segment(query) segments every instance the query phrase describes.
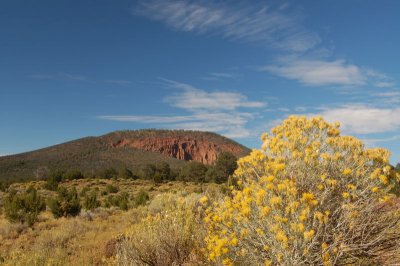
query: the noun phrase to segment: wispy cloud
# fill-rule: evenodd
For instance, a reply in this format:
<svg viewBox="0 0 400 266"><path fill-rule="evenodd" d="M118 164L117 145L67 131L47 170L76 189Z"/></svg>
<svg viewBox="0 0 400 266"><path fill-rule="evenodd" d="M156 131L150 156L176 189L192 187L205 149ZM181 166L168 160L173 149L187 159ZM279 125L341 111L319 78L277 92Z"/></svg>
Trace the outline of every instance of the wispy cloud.
<svg viewBox="0 0 400 266"><path fill-rule="evenodd" d="M375 93L371 95L374 97L374 101L381 101L383 104L388 105L395 105L400 104L400 90L395 90L397 91L390 91Z"/></svg>
<svg viewBox="0 0 400 266"><path fill-rule="evenodd" d="M319 35L303 26L303 18L298 8L295 12L290 12L293 8L287 3L283 3L278 6L266 6L242 4L234 4L228 5L222 2L212 1L194 1L174 0L170 1L157 0L140 1L134 10L134 14L146 17L152 20L161 22L176 31L191 32L201 35L220 36L232 40L260 43L266 47L277 50L282 52L281 58L274 63L259 69L281 77L297 81L303 85L312 86L344 86L349 87L369 85L381 88L395 87L395 83L383 73L360 66L342 59L327 59L327 54L332 55L331 49L322 46ZM229 77L227 75L210 75L203 79L210 80L216 80Z"/></svg>
<svg viewBox="0 0 400 266"><path fill-rule="evenodd" d="M311 86L359 86L368 85L380 88L391 88L396 85L391 78L384 74L377 71L355 65L344 60L328 60L324 58L316 59L293 57L288 56L278 59L275 64L271 64L266 66L260 67L260 71L265 71L288 79L295 80L304 85Z"/></svg>
<svg viewBox="0 0 400 266"><path fill-rule="evenodd" d="M248 6L238 5L230 5L208 1L179 1L150 0L141 2L134 10L134 14L143 16L153 20L162 22L177 31L192 32L199 34L216 35L232 40L237 40L242 41L259 43L273 49L294 52L303 52L313 47L320 42L318 35L313 32L307 30L301 26L301 18L295 14L287 15L281 12L288 7L287 5L282 8L261 7L253 4Z"/></svg>
<svg viewBox="0 0 400 266"><path fill-rule="evenodd" d="M266 103L258 101L249 101L245 95L234 92L219 91L209 92L195 87L189 84L164 79L165 84L179 91L177 91L174 95L164 98L164 102L170 106L186 111L189 115L171 116L156 116L146 115L142 116L134 115L108 115L98 116L99 119L126 122L133 122L147 124L155 124L163 127L209 131L218 132L228 137L234 137L236 138L247 137L251 135L251 131L246 128L247 123L259 115L253 110L265 107ZM246 108L246 111L241 110Z"/></svg>
<svg viewBox="0 0 400 266"><path fill-rule="evenodd" d="M261 68L262 71L266 71L285 78L295 80L305 85L315 86L330 85L363 85L366 81L366 77L360 68L355 65L346 63L344 60L329 61L319 60L293 59L295 60L284 60L278 65L269 65Z"/></svg>
<svg viewBox="0 0 400 266"><path fill-rule="evenodd" d="M393 82L379 81L381 82L377 82L375 85L376 87L383 88L390 88L395 86L396 84Z"/></svg>
<svg viewBox="0 0 400 266"><path fill-rule="evenodd" d="M133 82L129 80L119 79L118 79L96 80L96 79L82 75L68 73L66 72L58 72L60 73L50 74L32 74L28 76L29 78L37 80L51 80L72 81L84 82L97 83L105 83L117 85L122 86L127 86L133 84Z"/></svg>
<svg viewBox="0 0 400 266"><path fill-rule="evenodd" d="M374 146L378 143L387 142L391 142L400 140L400 135L397 135L393 136L385 138L363 138L362 140L369 146Z"/></svg>
<svg viewBox="0 0 400 266"><path fill-rule="evenodd" d="M210 75L215 77L218 78L233 78L237 76L237 75L230 73L226 73L217 72L213 73L210 73Z"/></svg>
<svg viewBox="0 0 400 266"><path fill-rule="evenodd" d="M105 80L104 82L112 84L114 84L122 86L127 86L132 84L132 81L126 80Z"/></svg>
<svg viewBox="0 0 400 266"><path fill-rule="evenodd" d="M239 74L233 73L215 72L213 73L208 73L207 76L206 76L201 79L206 80L216 81L219 80L236 79L240 78L242 76Z"/></svg>
<svg viewBox="0 0 400 266"><path fill-rule="evenodd" d="M88 79L85 76L73 74L62 72L58 74L61 78L67 79L69 80L84 81Z"/></svg>
<svg viewBox="0 0 400 266"><path fill-rule="evenodd" d="M180 83L173 81L168 80L168 84L173 87L183 89L183 91L179 91L174 95L167 97L163 100L171 105L179 108L192 111L205 110L211 111L216 110L235 110L240 107L249 108L258 108L263 107L267 104L265 102L255 101L249 101L246 96L240 93L232 92L226 92L220 91L208 92L204 90L198 89L188 84Z"/></svg>

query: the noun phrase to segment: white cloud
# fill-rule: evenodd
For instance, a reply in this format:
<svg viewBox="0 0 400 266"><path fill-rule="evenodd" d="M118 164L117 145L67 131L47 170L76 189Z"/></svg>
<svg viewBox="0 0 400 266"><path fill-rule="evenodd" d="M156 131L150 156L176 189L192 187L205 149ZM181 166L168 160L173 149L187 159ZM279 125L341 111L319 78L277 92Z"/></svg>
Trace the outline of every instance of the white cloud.
<svg viewBox="0 0 400 266"><path fill-rule="evenodd" d="M347 133L369 134L374 133L379 133L395 131L400 129L400 107L396 108L382 108L372 107L365 105L355 104L357 105L348 105L331 108L326 108L321 112L317 114L309 114L312 115L320 115L330 122L340 122L343 130Z"/></svg>
<svg viewBox="0 0 400 266"><path fill-rule="evenodd" d="M269 65L261 68L261 70L266 71L285 78L296 80L305 85L315 86L328 85L363 85L366 81L366 77L360 68L355 65L347 63L343 60L330 61L318 60L294 59L292 60L283 60L280 65Z"/></svg>
<svg viewBox="0 0 400 266"><path fill-rule="evenodd" d="M209 1L180 1L148 0L140 3L134 11L135 14L147 17L153 20L162 22L177 31L192 32L199 34L218 35L233 40L240 40L261 43L271 48L276 49L293 52L300 52L305 51L315 46L320 40L318 35L305 29L301 26L301 22L299 17L293 14L289 16L282 13L279 9L275 10L265 7L257 7L254 5L243 6L222 4Z"/></svg>
<svg viewBox="0 0 400 266"><path fill-rule="evenodd" d="M174 82L175 81L169 81L169 83L172 87L183 89L183 91L181 91L172 96L165 98L165 102L169 103L171 105L182 109L194 111L197 110L234 110L241 107L246 108L258 108L266 106L266 102L252 101L248 101L247 97L241 93L217 91L213 92L207 92L207 91L195 88L187 84Z"/></svg>
<svg viewBox="0 0 400 266"><path fill-rule="evenodd" d="M134 115L105 115L96 117L99 119L123 122L132 122L157 125L168 128L199 130L217 132L229 137L241 138L250 136L251 132L246 127L247 123L252 120L257 116L257 112L241 111L240 109L244 108L248 110L265 107L267 103L256 101L249 101L245 95L238 93L221 91L209 92L193 87L192 85L164 79L167 85L179 91L173 95L165 98L164 102L173 107L181 109L189 113L188 115L169 116L147 115L142 116Z"/></svg>

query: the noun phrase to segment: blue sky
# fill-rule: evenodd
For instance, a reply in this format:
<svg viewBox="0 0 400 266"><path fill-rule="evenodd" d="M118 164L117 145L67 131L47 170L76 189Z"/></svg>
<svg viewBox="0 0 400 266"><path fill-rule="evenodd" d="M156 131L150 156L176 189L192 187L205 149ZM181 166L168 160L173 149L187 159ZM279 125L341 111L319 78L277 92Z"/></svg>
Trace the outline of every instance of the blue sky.
<svg viewBox="0 0 400 266"><path fill-rule="evenodd" d="M341 121L343 133L360 137L370 146L384 146L393 153L392 163L400 162L400 54L398 50L400 46L400 2L395 0L375 1L371 0L273 1L113 1L109 0L41 1L2 0L0 6L0 155L19 153L90 135L100 135L114 130L148 128L179 128L214 131L234 139L250 147L260 147L259 136L290 114L323 115L328 121Z"/></svg>

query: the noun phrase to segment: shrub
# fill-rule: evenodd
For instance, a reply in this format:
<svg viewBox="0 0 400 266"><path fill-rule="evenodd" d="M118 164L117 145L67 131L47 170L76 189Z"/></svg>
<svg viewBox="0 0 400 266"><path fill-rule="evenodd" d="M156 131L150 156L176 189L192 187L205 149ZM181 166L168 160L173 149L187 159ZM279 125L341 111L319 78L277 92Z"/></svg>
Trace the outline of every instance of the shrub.
<svg viewBox="0 0 400 266"><path fill-rule="evenodd" d="M109 184L106 186L106 189L107 193L117 193L119 190L119 188L113 185Z"/></svg>
<svg viewBox="0 0 400 266"><path fill-rule="evenodd" d="M63 174L63 180L70 180L83 179L84 177L84 175L78 170L71 170Z"/></svg>
<svg viewBox="0 0 400 266"><path fill-rule="evenodd" d="M237 159L234 155L228 152L222 152L218 157L215 166L215 170L216 168L218 174L215 179L215 182L220 183L226 182L230 176L234 173L234 171L238 168Z"/></svg>
<svg viewBox="0 0 400 266"><path fill-rule="evenodd" d="M113 196L113 195L108 196L105 203L105 207L109 207L113 206L117 207L122 210L128 210L129 206L129 198L128 200L129 194L125 192L118 195Z"/></svg>
<svg viewBox="0 0 400 266"><path fill-rule="evenodd" d="M157 169L157 167L153 164L146 164L142 169L142 174L143 178L148 180L152 180L156 173Z"/></svg>
<svg viewBox="0 0 400 266"><path fill-rule="evenodd" d="M97 194L96 191L93 191L89 194L85 195L84 201L84 205L83 205L86 210L92 210L97 208L100 207L101 203L100 202L97 198Z"/></svg>
<svg viewBox="0 0 400 266"><path fill-rule="evenodd" d="M248 156L239 160L239 167L235 173L237 188L232 190L232 197L227 197L210 210L205 220L209 227L209 233L206 240L209 259L217 263L241 265L345 265L364 263L372 265L391 264L390 260L399 260L400 248L400 223L397 208L391 207L393 197L388 193L396 179L388 163L389 153L383 149L366 149L361 141L349 136L340 136L339 125L330 125L321 118L308 119L292 116L271 131L271 135L264 134L262 150L255 150ZM378 258L388 260L383 263Z"/></svg>
<svg viewBox="0 0 400 266"><path fill-rule="evenodd" d="M58 190L58 194L56 198L50 199L49 198L48 205L55 218L72 216L75 216L79 214L81 209L81 206L77 192L75 188L73 188L69 190L68 189L64 187L60 187Z"/></svg>
<svg viewBox="0 0 400 266"><path fill-rule="evenodd" d="M43 199L38 195L37 190L33 188L29 188L25 193L19 193L15 190L11 190L5 198L3 203L5 215L8 220L12 222L19 222L23 224L25 223L30 226L34 224L37 220L39 213L45 209L45 204Z"/></svg>
<svg viewBox="0 0 400 266"><path fill-rule="evenodd" d="M194 212L197 200L197 196L192 196L184 198L178 196L174 194L166 194L159 197L159 201L167 206L160 212L150 215L131 227L118 245L116 258L118 265L198 265L203 262L202 257L199 253L202 247L202 243L205 233L204 228L201 224L201 220L198 212Z"/></svg>
<svg viewBox="0 0 400 266"><path fill-rule="evenodd" d="M136 178L132 171L127 168L124 168L120 170L119 177L126 179L136 179Z"/></svg>
<svg viewBox="0 0 400 266"><path fill-rule="evenodd" d="M46 182L43 187L45 189L53 191L56 191L60 182L63 180L64 172L59 170L51 173L47 179Z"/></svg>
<svg viewBox="0 0 400 266"><path fill-rule="evenodd" d="M10 183L6 182L4 182L0 181L0 191L5 192L7 190L10 185Z"/></svg>
<svg viewBox="0 0 400 266"><path fill-rule="evenodd" d="M174 173L171 169L169 164L166 162L162 162L157 165L151 164L149 164L145 165L141 170L141 175L144 179L149 180L151 180L157 183L160 183L167 180L173 180L175 177Z"/></svg>
<svg viewBox="0 0 400 266"><path fill-rule="evenodd" d="M118 176L118 172L115 170L117 169L115 169L111 167L112 168L107 168L102 170L99 175L100 175L101 178L108 179L116 178Z"/></svg>
<svg viewBox="0 0 400 266"><path fill-rule="evenodd" d="M171 180L172 178L170 165L169 164L165 162L161 162L161 163L157 165L156 179L153 180L156 182L161 182L167 180Z"/></svg>
<svg viewBox="0 0 400 266"><path fill-rule="evenodd" d="M179 179L185 181L199 182L203 182L205 181L206 173L208 169L205 165L199 162L194 161L190 161L182 168L180 173L179 175Z"/></svg>
<svg viewBox="0 0 400 266"><path fill-rule="evenodd" d="M134 196L133 201L134 206L137 207L143 205L145 205L149 200L150 199L148 193L142 189Z"/></svg>

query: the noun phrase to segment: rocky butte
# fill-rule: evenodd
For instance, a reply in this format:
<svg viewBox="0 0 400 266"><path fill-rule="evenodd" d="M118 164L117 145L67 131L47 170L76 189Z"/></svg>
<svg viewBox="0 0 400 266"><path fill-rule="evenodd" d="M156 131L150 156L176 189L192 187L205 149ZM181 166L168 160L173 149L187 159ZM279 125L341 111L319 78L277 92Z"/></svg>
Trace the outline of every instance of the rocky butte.
<svg viewBox="0 0 400 266"><path fill-rule="evenodd" d="M128 136L123 134L119 139L111 144L115 148L121 148L128 147L157 153L182 160L189 161L194 160L206 164L213 164L221 152L229 152L239 157L244 155L249 152L247 148L233 141L216 134L207 132L183 131L157 131L162 134L153 135L150 132L148 136Z"/></svg>

